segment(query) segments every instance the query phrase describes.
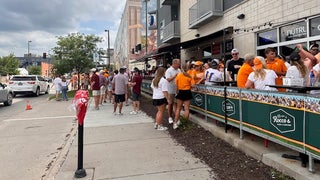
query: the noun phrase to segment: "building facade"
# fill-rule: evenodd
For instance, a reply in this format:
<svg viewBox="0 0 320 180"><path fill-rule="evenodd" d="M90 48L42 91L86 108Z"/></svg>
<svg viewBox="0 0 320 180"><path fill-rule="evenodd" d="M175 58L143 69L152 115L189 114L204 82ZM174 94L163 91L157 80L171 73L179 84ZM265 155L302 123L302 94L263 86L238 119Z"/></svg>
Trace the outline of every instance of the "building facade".
<svg viewBox="0 0 320 180"><path fill-rule="evenodd" d="M312 0L301 1L299 0L273 0L269 1L263 0L236 0L232 1L216 0L160 0L158 15L158 29L161 33L162 13L173 15L173 10L161 11L161 6L167 6L171 7L179 5L179 14L178 18L170 20L180 22L180 34L176 34L175 38L179 36L180 42L170 42L158 41L159 52L165 52L172 51L171 54L178 55L176 52L180 48L180 57L183 61L194 60L204 60L214 58L219 58L226 59L230 58L230 52L233 48L237 48L240 52L240 57L249 52L259 55L264 55L264 49L267 47L275 47L279 54L286 56L290 54L297 43L301 43L307 47L312 43L319 42L320 38L320 12L317 7L320 5L320 1Z"/></svg>

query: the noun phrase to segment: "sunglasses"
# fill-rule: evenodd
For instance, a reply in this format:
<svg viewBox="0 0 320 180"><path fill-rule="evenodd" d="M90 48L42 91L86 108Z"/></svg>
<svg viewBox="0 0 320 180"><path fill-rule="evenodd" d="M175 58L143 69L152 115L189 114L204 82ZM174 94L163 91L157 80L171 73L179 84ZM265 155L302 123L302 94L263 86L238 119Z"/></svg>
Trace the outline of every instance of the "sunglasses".
<svg viewBox="0 0 320 180"><path fill-rule="evenodd" d="M238 55L238 53L234 53L231 55Z"/></svg>
<svg viewBox="0 0 320 180"><path fill-rule="evenodd" d="M313 48L311 50L316 51L320 50L316 48Z"/></svg>

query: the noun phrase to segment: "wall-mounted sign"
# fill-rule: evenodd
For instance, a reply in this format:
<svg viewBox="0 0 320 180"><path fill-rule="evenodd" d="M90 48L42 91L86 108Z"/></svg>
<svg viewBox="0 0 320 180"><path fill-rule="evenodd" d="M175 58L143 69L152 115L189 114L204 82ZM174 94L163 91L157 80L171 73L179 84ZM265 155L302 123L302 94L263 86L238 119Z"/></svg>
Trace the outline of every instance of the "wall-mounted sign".
<svg viewBox="0 0 320 180"><path fill-rule="evenodd" d="M307 36L307 25L305 21L300 22L296 23L281 27L280 30L280 38L281 42L293 40L297 39L306 38Z"/></svg>
<svg viewBox="0 0 320 180"><path fill-rule="evenodd" d="M258 37L257 38L258 43L257 41L258 46L266 45L270 44L277 43L277 31L276 29L272 29L272 30L260 33L257 34Z"/></svg>

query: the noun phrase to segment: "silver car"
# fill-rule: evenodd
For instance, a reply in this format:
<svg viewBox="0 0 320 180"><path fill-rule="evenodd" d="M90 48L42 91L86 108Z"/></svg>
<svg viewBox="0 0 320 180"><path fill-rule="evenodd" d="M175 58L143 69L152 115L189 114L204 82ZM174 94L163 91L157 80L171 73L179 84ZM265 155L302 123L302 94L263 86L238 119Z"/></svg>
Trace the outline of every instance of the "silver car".
<svg viewBox="0 0 320 180"><path fill-rule="evenodd" d="M0 103L2 103L6 106L10 106L12 103L12 99L13 95L11 89L6 86L8 85L0 83Z"/></svg>
<svg viewBox="0 0 320 180"><path fill-rule="evenodd" d="M50 85L49 84L42 76L38 75L15 75L10 79L9 83L9 87L12 89L13 93L13 97L14 97L18 94L32 94L35 96L39 96L41 92L42 93L48 94L50 89Z"/></svg>

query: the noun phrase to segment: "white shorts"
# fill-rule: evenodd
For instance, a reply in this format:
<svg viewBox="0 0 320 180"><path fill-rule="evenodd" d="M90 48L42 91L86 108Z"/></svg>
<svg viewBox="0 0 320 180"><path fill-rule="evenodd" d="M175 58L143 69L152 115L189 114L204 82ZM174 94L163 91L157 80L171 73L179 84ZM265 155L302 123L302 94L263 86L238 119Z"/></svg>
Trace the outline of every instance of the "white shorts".
<svg viewBox="0 0 320 180"><path fill-rule="evenodd" d="M106 91L106 87L105 86L101 86L100 89L100 95L104 95Z"/></svg>
<svg viewBox="0 0 320 180"><path fill-rule="evenodd" d="M100 96L100 90L92 90L92 95L95 96Z"/></svg>

